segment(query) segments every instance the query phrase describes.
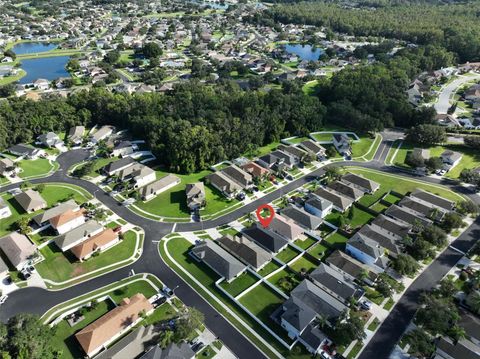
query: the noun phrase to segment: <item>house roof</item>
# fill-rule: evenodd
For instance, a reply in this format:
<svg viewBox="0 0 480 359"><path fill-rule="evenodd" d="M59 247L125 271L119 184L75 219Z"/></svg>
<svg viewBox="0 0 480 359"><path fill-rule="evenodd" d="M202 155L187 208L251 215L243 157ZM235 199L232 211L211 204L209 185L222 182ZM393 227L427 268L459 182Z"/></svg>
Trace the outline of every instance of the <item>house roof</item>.
<svg viewBox="0 0 480 359"><path fill-rule="evenodd" d="M199 259L204 262L220 275L229 280L230 280L246 269L246 266L224 249L213 241L209 240L198 243L192 250L192 253Z"/></svg>
<svg viewBox="0 0 480 359"><path fill-rule="evenodd" d="M302 141L300 145L308 151L312 152L315 154L324 154L326 150L325 149L324 147L315 142L311 140Z"/></svg>
<svg viewBox="0 0 480 359"><path fill-rule="evenodd" d="M86 239L90 236L99 232L103 229L103 226L94 220L91 220L86 222L72 230L57 237L55 240L56 245L63 251L67 250L73 246L77 244L77 242L82 241Z"/></svg>
<svg viewBox="0 0 480 359"><path fill-rule="evenodd" d="M100 352L94 359L115 359L136 358L144 352L146 347L148 347L150 342L159 334L153 324L148 326L140 326L125 336L105 351Z"/></svg>
<svg viewBox="0 0 480 359"><path fill-rule="evenodd" d="M336 207L341 209L344 210L350 206L353 202L353 200L347 197L329 189L320 187L313 193L320 198L327 200L332 203Z"/></svg>
<svg viewBox="0 0 480 359"><path fill-rule="evenodd" d="M361 175L350 173L348 173L342 176L342 182L349 184L352 184L358 188L363 190L366 192L373 192L377 190L380 186L378 183L373 181L366 178Z"/></svg>
<svg viewBox="0 0 480 359"><path fill-rule="evenodd" d="M0 158L0 170L2 171L6 169L7 168L14 166L14 162L11 159L7 158Z"/></svg>
<svg viewBox="0 0 480 359"><path fill-rule="evenodd" d="M404 222L408 224L412 224L416 221L419 221L423 226L427 226L433 223L427 218L423 217L420 213L413 211L408 208L404 207L400 207L396 205L391 205L385 212L385 214L392 217Z"/></svg>
<svg viewBox="0 0 480 359"><path fill-rule="evenodd" d="M92 135L91 136L92 138L98 140L100 139L109 133L113 131L113 127L111 126L103 126Z"/></svg>
<svg viewBox="0 0 480 359"><path fill-rule="evenodd" d="M462 157L462 153L454 151L448 150L446 150L439 156L443 159L448 159L453 162L457 161L459 159Z"/></svg>
<svg viewBox="0 0 480 359"><path fill-rule="evenodd" d="M314 271L309 274L310 278L315 282L317 282L336 294L340 297L345 301L347 301L351 298L354 297L357 292L357 288L346 279L343 274L339 272L332 267L329 266L324 263L320 263L320 264Z"/></svg>
<svg viewBox="0 0 480 359"><path fill-rule="evenodd" d="M154 170L149 167L139 163L136 163L132 165L120 170L119 174L118 175L120 179L124 180L128 178L133 178L134 180L138 180L150 175L155 172Z"/></svg>
<svg viewBox="0 0 480 359"><path fill-rule="evenodd" d="M218 243L229 251L235 255L241 260L249 264L253 267L257 269L263 266L264 264L272 259L272 255L254 242L243 236L234 236L227 235L217 239Z"/></svg>
<svg viewBox="0 0 480 359"><path fill-rule="evenodd" d="M312 323L307 326L303 332L302 332L300 337L303 342L307 343L310 347L318 350L322 344L327 339L328 339L327 335L321 331L318 325L315 325Z"/></svg>
<svg viewBox="0 0 480 359"><path fill-rule="evenodd" d="M451 201L439 196L426 191L419 189L417 189L409 195L412 197L414 197L430 203L436 206L450 211L451 210L455 207L455 202Z"/></svg>
<svg viewBox="0 0 480 359"><path fill-rule="evenodd" d="M76 210L80 208L73 199L62 203L60 203L53 207L37 215L32 218L34 222L38 225L40 225L59 215L70 210Z"/></svg>
<svg viewBox="0 0 480 359"><path fill-rule="evenodd" d="M480 318L465 310L460 307L460 320L457 325L464 328L466 335L471 339L475 340L480 341Z"/></svg>
<svg viewBox="0 0 480 359"><path fill-rule="evenodd" d="M1 238L0 239L0 248L9 260L13 266L17 267L35 253L36 247L26 236L21 234L17 232L13 232Z"/></svg>
<svg viewBox="0 0 480 359"><path fill-rule="evenodd" d="M50 219L50 223L55 229L67 223L80 217L83 217L84 213L84 210L82 209L75 211L71 210L73 209L69 209L64 212Z"/></svg>
<svg viewBox="0 0 480 359"><path fill-rule="evenodd" d="M278 148L280 150L284 152L300 159L308 153L304 150L296 146L292 145L287 146L283 145L279 145Z"/></svg>
<svg viewBox="0 0 480 359"><path fill-rule="evenodd" d="M232 180L232 179L221 172L216 172L207 176L207 178L210 182L210 183L218 188L222 191L226 193L233 193L237 191L242 189L242 187L236 182Z"/></svg>
<svg viewBox="0 0 480 359"><path fill-rule="evenodd" d="M364 191L358 189L348 184L341 181L336 180L328 184L328 189L329 188L344 196L345 196L355 201L362 197L364 195Z"/></svg>
<svg viewBox="0 0 480 359"><path fill-rule="evenodd" d="M252 182L252 175L247 172L243 170L239 167L235 165L231 165L222 170L221 172L235 182L241 186L242 188L248 186L248 184Z"/></svg>
<svg viewBox="0 0 480 359"><path fill-rule="evenodd" d="M327 263L343 271L348 274L357 279L361 278L363 273L366 272L369 279L373 281L376 279L377 275L369 269L370 268L359 261L345 253L339 250L335 250L326 260Z"/></svg>
<svg viewBox="0 0 480 359"><path fill-rule="evenodd" d="M0 198L0 209L7 208L8 206L8 205L5 200L1 197Z"/></svg>
<svg viewBox="0 0 480 359"><path fill-rule="evenodd" d="M93 236L81 243L72 248L71 247L71 251L78 259L82 259L96 250L110 243L118 238L118 234L110 228L106 228L101 232Z"/></svg>
<svg viewBox="0 0 480 359"><path fill-rule="evenodd" d="M370 225L365 225L358 231L363 235L376 242L382 247L387 249L392 254L396 255L402 252L400 247L399 247L397 239L386 231Z"/></svg>
<svg viewBox="0 0 480 359"><path fill-rule="evenodd" d="M448 337L441 337L437 343L437 355L440 350L448 355L448 359L452 358L455 359L480 359L480 348L476 345L470 341L466 339L460 339L456 344Z"/></svg>
<svg viewBox="0 0 480 359"><path fill-rule="evenodd" d="M296 224L294 220L288 217L285 217L277 213L273 218L269 226L270 229L279 234L285 237L290 240L294 240L304 232L304 231L300 226Z"/></svg>
<svg viewBox="0 0 480 359"><path fill-rule="evenodd" d="M305 203L310 205L311 206L320 210L323 211L327 209L331 206L333 205L332 202L329 201L323 198L322 198L315 196L311 196Z"/></svg>
<svg viewBox="0 0 480 359"><path fill-rule="evenodd" d="M195 354L189 345L185 341L177 344L173 343L169 345L164 349L161 349L158 345L154 347L138 359L190 359L195 357Z"/></svg>
<svg viewBox="0 0 480 359"><path fill-rule="evenodd" d="M69 129L68 138L73 139L78 139L82 137L85 131L85 127L83 126L74 126Z"/></svg>
<svg viewBox="0 0 480 359"><path fill-rule="evenodd" d="M39 150L25 144L17 144L12 146L8 149L9 152L14 153L19 153L25 155L31 155L37 151Z"/></svg>
<svg viewBox="0 0 480 359"><path fill-rule="evenodd" d="M376 242L358 232L348 240L347 244L355 248L376 260L375 264L381 268L386 268L388 263L388 259L383 255L386 250Z"/></svg>
<svg viewBox="0 0 480 359"><path fill-rule="evenodd" d="M280 161L280 157L277 156L271 153L270 153L263 156L259 157L259 161L260 160L266 163L270 166Z"/></svg>
<svg viewBox="0 0 480 359"><path fill-rule="evenodd" d="M435 220L440 220L446 212L442 209L437 207L429 203L418 199L414 197L407 197L401 198L403 199L397 204L403 208L407 208L411 210L419 213L428 218Z"/></svg>
<svg viewBox="0 0 480 359"><path fill-rule="evenodd" d="M313 215L307 212L302 208L295 207L295 206L290 205L280 212L283 215L290 218L300 225L308 229L313 230L319 227L323 221L322 218Z"/></svg>
<svg viewBox="0 0 480 359"><path fill-rule="evenodd" d="M85 353L89 354L103 345L116 335L125 329L139 318L142 312L148 312L154 308L152 306L142 293L138 293L129 298L124 298L120 305L110 311L77 333L75 336Z"/></svg>
<svg viewBox="0 0 480 359"><path fill-rule="evenodd" d="M373 220L371 224L379 227L398 236L399 237L403 238L408 235L409 231L410 231L411 225L398 221L390 217L381 214Z"/></svg>
<svg viewBox="0 0 480 359"><path fill-rule="evenodd" d="M197 182L195 183L187 184L185 188L187 199L190 198L198 196L205 196L205 187L203 182Z"/></svg>
<svg viewBox="0 0 480 359"><path fill-rule="evenodd" d="M260 245L267 250L271 252L276 253L286 246L288 241L278 234L272 231L262 228L257 222L248 228L245 228L242 232L243 234Z"/></svg>
<svg viewBox="0 0 480 359"><path fill-rule="evenodd" d="M278 150L274 150L276 151L271 152L271 155L276 156L276 157L284 160L284 161L287 165L291 165L295 164L295 161L292 155L283 151Z"/></svg>
<svg viewBox="0 0 480 359"><path fill-rule="evenodd" d="M292 296L284 302L283 305L284 312L282 313L281 318L287 322L296 329L301 332L303 330L316 318L317 312L309 306L305 305L302 300L296 297Z"/></svg>
<svg viewBox="0 0 480 359"><path fill-rule="evenodd" d="M2 274L9 270L9 267L8 266L0 256L0 274Z"/></svg>
<svg viewBox="0 0 480 359"><path fill-rule="evenodd" d="M129 157L125 157L123 158L112 162L108 164L103 169L109 173L117 171L136 162L133 158Z"/></svg>
<svg viewBox="0 0 480 359"><path fill-rule="evenodd" d="M127 140L123 140L125 141L121 141L115 145L114 149L116 150L126 148L132 147L132 142Z"/></svg>
<svg viewBox="0 0 480 359"><path fill-rule="evenodd" d="M21 193L20 193L14 197L15 199L21 206L27 212L39 207L44 208L48 205L46 202L41 196L38 192L31 189L28 189Z"/></svg>
<svg viewBox="0 0 480 359"><path fill-rule="evenodd" d="M160 190L173 184L180 183L180 178L172 174L168 174L160 179L149 184L143 187L139 190L140 194L145 197L151 194L153 194Z"/></svg>
<svg viewBox="0 0 480 359"><path fill-rule="evenodd" d="M249 173L254 177L261 177L268 174L270 171L256 163L251 161L252 162L247 163L242 166L241 166L243 170Z"/></svg>

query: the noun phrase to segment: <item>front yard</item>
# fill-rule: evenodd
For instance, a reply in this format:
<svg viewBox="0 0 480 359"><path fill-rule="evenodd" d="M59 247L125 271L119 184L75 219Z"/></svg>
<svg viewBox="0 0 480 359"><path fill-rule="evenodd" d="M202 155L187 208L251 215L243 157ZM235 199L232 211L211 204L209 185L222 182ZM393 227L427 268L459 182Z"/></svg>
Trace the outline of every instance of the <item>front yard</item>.
<svg viewBox="0 0 480 359"><path fill-rule="evenodd" d="M39 177L48 175L50 171L52 171L56 166L52 165L48 159L41 158L33 160L19 160L18 165L21 170L19 173L19 177L24 178Z"/></svg>

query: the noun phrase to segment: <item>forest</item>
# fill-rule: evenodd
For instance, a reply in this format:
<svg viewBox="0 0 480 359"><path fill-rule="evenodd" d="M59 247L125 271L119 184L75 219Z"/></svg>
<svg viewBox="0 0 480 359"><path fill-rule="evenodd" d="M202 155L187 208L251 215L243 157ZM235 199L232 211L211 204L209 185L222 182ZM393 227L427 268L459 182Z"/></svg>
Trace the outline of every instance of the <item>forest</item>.
<svg viewBox="0 0 480 359"><path fill-rule="evenodd" d="M440 2L410 1L403 2L382 0L378 1L373 0L354 6L350 3L337 0L329 1L296 2L292 4L287 3L291 1L278 0L279 3L285 2L288 4L277 4L256 19L263 22L271 18L274 22L305 24L326 27L338 32L358 36L381 36L387 38L402 40L422 45L432 45L441 46L456 54L460 62L480 61L480 1L475 1L444 4Z"/></svg>

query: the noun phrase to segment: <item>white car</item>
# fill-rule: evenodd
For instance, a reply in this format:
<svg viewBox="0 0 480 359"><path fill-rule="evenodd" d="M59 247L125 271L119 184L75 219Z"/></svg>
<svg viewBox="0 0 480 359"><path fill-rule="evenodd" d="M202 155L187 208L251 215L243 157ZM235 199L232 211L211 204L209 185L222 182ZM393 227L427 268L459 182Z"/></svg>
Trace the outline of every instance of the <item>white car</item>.
<svg viewBox="0 0 480 359"><path fill-rule="evenodd" d="M372 307L372 302L371 302L367 300L364 300L360 302L361 309L362 308L366 310L370 310Z"/></svg>
<svg viewBox="0 0 480 359"><path fill-rule="evenodd" d="M320 358L325 359L331 359L331 357L327 352L322 350L320 353Z"/></svg>
<svg viewBox="0 0 480 359"><path fill-rule="evenodd" d="M5 303L6 299L7 301L8 295L4 295L0 297L0 305L4 303Z"/></svg>

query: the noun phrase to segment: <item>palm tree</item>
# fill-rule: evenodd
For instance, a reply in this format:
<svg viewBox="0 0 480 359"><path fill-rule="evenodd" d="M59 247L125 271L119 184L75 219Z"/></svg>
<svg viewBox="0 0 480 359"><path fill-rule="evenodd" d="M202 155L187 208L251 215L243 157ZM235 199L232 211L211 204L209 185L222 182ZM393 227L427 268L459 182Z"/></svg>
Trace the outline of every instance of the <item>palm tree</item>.
<svg viewBox="0 0 480 359"><path fill-rule="evenodd" d="M478 291L473 291L467 296L466 301L466 302L472 311L478 314L480 314L480 292Z"/></svg>

